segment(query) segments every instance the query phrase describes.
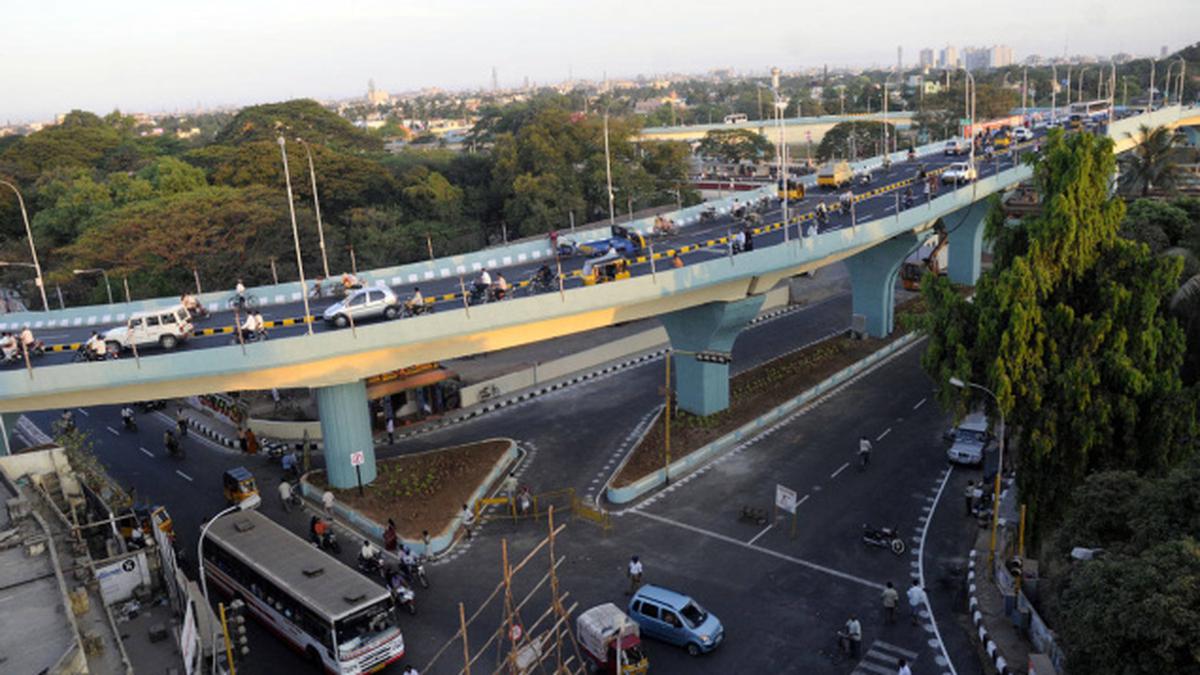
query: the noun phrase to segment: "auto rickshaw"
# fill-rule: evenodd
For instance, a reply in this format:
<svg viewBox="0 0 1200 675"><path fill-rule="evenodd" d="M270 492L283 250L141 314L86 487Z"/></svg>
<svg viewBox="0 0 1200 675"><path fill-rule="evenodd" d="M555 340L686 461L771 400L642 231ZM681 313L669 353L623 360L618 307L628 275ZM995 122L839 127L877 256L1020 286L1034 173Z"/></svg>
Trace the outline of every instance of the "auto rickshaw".
<svg viewBox="0 0 1200 675"><path fill-rule="evenodd" d="M583 612L577 619L577 636L591 671L617 675L643 675L648 672L648 660L642 648L639 626L612 603L605 603Z"/></svg>
<svg viewBox="0 0 1200 675"><path fill-rule="evenodd" d="M779 199L783 199L785 195L788 200L793 202L805 199L805 186L798 181L793 180L789 178L786 182L786 191L782 180L777 183L777 192Z"/></svg>
<svg viewBox="0 0 1200 675"><path fill-rule="evenodd" d="M239 466L225 471L223 477L224 497L229 504L238 504L259 494L255 478L246 468Z"/></svg>
<svg viewBox="0 0 1200 675"><path fill-rule="evenodd" d="M133 508L133 513L145 536L152 537L153 528L157 527L170 537L174 538L173 522L165 507L159 506L140 505ZM121 537L127 540L132 538L134 519L122 519L118 529Z"/></svg>
<svg viewBox="0 0 1200 675"><path fill-rule="evenodd" d="M630 278L631 274L628 260L624 258L615 258L591 265L590 270L583 273L583 285L590 286Z"/></svg>

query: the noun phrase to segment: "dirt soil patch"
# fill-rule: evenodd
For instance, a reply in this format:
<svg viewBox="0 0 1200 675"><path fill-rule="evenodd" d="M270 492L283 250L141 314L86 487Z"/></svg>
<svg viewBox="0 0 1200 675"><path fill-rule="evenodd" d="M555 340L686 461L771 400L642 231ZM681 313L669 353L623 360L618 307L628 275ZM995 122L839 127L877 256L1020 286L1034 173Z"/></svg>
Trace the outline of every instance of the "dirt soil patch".
<svg viewBox="0 0 1200 675"><path fill-rule="evenodd" d="M853 339L846 335L837 336L780 357L737 375L730 380L730 408L706 417L699 417L679 410L671 420L671 462L676 461L802 393L839 371L866 357L906 334L913 316L923 313L925 309L921 297L916 297L896 308L896 330L887 338ZM660 414L613 482L613 487L624 487L663 467L665 462L664 443L664 425Z"/></svg>
<svg viewBox="0 0 1200 675"><path fill-rule="evenodd" d="M402 538L419 539L425 529L435 536L446 527L508 449L509 440L490 440L412 455L384 459L377 461L377 479L365 488L361 497L356 489L332 490L337 500L380 524L384 524L392 517ZM309 482L321 491L328 489L325 472L314 472L308 478Z"/></svg>

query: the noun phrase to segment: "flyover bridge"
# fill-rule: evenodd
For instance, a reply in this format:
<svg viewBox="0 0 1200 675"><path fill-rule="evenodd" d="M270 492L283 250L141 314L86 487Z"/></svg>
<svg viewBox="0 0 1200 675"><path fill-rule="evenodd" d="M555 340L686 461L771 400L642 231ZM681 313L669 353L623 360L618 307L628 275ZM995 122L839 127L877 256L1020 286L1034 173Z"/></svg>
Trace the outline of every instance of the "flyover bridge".
<svg viewBox="0 0 1200 675"><path fill-rule="evenodd" d="M0 372L0 412L8 413L272 387L314 387L318 402L332 484L347 488L356 482L347 455L363 450L369 458L362 471L364 482L375 476L365 379L401 367L477 354L652 316L660 316L677 351L727 356L738 333L756 313L766 292L782 280L844 259L851 273L854 313L866 316L868 332L879 337L892 331L895 281L902 261L929 235L936 220L944 219L950 234L950 277L958 283L973 284L979 275L986 197L1008 189L1031 176L1032 169L1011 157L982 166L980 180L903 209L894 209L899 189L913 182L906 178L857 197L858 217L840 215L836 226L814 234L812 209L794 216L786 229L779 221L759 228L755 250L735 256L711 255L678 269L640 258L642 274L623 281L445 311L425 316L358 327L355 332L329 331L245 345L183 350L166 355L106 362L56 365ZM679 406L703 416L728 406L728 360L702 359L675 355ZM1174 107L1114 122L1108 132L1121 144L1142 125L1200 125L1200 111ZM659 260L673 251L655 253Z"/></svg>

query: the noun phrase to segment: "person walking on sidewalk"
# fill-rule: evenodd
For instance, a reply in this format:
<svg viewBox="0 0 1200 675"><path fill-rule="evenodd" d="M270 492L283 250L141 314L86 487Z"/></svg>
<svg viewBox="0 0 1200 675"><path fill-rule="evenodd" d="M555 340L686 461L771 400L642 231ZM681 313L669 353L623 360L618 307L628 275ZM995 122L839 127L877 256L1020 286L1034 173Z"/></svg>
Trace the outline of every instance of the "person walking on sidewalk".
<svg viewBox="0 0 1200 675"><path fill-rule="evenodd" d="M966 514L968 517L972 515L974 503L974 495L975 489L973 480L969 480L964 491Z"/></svg>
<svg viewBox="0 0 1200 675"><path fill-rule="evenodd" d="M628 567L627 573L630 583L629 589L624 593L629 596L636 591L641 584L643 573L643 566L639 559L636 555L631 557Z"/></svg>
<svg viewBox="0 0 1200 675"><path fill-rule="evenodd" d="M882 593L882 600L885 616L885 623L890 624L895 624L895 613L898 602L898 592L894 587L893 583L889 581Z"/></svg>
<svg viewBox="0 0 1200 675"><path fill-rule="evenodd" d="M394 445L394 440L395 424L394 417L389 416L386 422L386 430L388 442L389 445Z"/></svg>
<svg viewBox="0 0 1200 675"><path fill-rule="evenodd" d="M870 454L872 450L872 445L866 436L860 436L858 453L860 461L860 468L864 469L869 465L870 459Z"/></svg>
<svg viewBox="0 0 1200 675"><path fill-rule="evenodd" d="M919 621L919 614L921 605L925 603L927 599L926 593L921 587L918 579L913 579L911 587L907 590L907 597L909 602L911 621L913 625L918 625Z"/></svg>

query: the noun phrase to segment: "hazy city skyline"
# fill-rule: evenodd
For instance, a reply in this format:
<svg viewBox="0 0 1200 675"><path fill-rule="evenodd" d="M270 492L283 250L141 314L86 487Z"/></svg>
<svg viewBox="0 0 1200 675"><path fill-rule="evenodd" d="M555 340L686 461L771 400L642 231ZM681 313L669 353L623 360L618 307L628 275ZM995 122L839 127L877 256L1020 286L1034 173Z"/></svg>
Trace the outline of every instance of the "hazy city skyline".
<svg viewBox="0 0 1200 675"><path fill-rule="evenodd" d="M248 3L219 0L201 5L137 0L112 5L75 1L28 3L8 8L0 33L0 92L0 123L45 120L70 109L152 111L249 104L300 97L341 98L363 94L369 77L383 90L490 87L494 65L501 87L519 86L526 77L539 83L563 81L570 72L583 80L668 72L698 73L715 68L764 71L774 64L789 69L819 66L894 66L897 46L903 46L906 66L915 66L922 48L1010 45L1018 61L1028 55L1115 54L1157 55L1162 44L1174 51L1199 39L1193 28L1200 24L1200 4L1192 0L1161 0L1151 13L1138 4L1105 0L1069 0L1051 4L1016 0L983 21L966 13L947 11L944 16L895 11L895 5L877 0L797 11L794 3L756 3L753 12L732 12L728 3L695 0L680 14L677 4L651 1L639 3L463 0L452 4L389 3L377 0L335 6L328 3L267 1ZM839 26L837 30L813 30L811 26Z"/></svg>

